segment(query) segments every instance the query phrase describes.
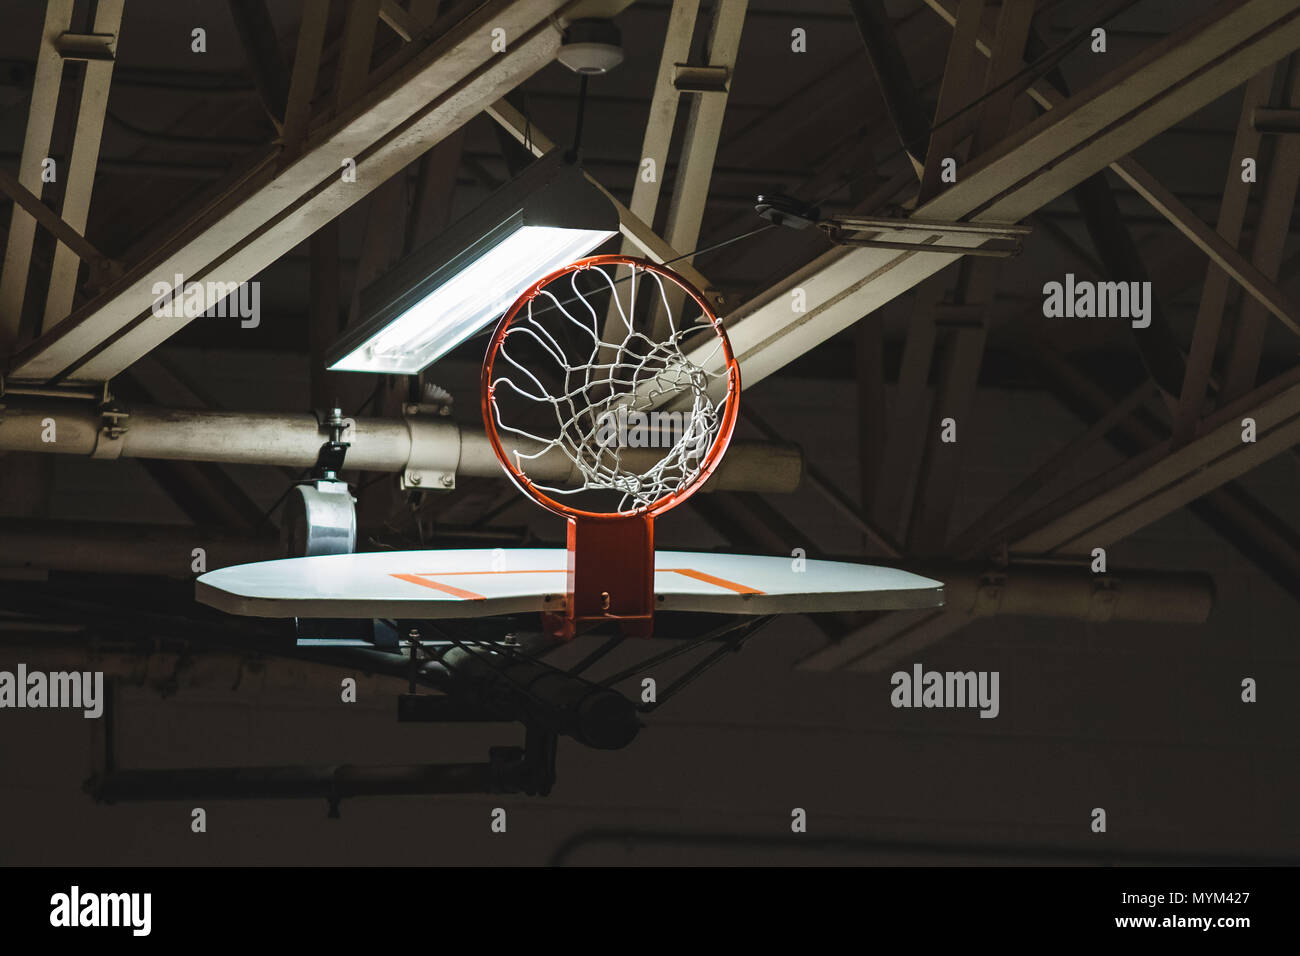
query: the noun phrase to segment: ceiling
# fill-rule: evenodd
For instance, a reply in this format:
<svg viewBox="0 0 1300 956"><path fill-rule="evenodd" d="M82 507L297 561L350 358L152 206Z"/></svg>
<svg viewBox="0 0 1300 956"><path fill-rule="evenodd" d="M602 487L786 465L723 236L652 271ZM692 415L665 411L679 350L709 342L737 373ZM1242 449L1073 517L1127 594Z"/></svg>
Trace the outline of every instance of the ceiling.
<svg viewBox="0 0 1300 956"><path fill-rule="evenodd" d="M965 600L921 620L898 615L821 615L778 624L792 648L750 666L751 687L801 671L877 677L904 656L952 648L957 633L995 642L1008 671L1066 632L1110 663L1054 659L1043 668L1090 667L1097 687L1128 665L1157 672L1216 600L1279 634L1300 593L1300 507L1292 493L1300 432L1295 194L1300 172L1300 138L1254 130L1253 107L1300 108L1297 6L1248 0L1038 0L1017 34L1015 5L967 0L749 0L720 123L694 128L688 113L711 94L681 96L656 211L634 226L693 273L720 295L746 385L738 435L753 444L749 483L721 484L664 523L665 546L867 560L932 570ZM507 114L521 116L530 137L569 146L582 110L582 165L623 206L632 206L673 4L648 0L580 4L615 14L627 58L580 97L578 78L553 60L555 0L417 0L393 6L417 28L412 39L356 13L381 4L331 2L309 97L287 92L300 40L300 3L271 0L128 0L107 85L81 60L65 63L54 113L34 108L44 4L12 4L0 36L0 170L19 175L33 116L53 117L48 154L62 171L73 165L83 93L108 92L83 235L109 263L79 269L64 314L45 315L57 243L47 227L35 228L21 309L0 312L0 558L6 643L22 649L58 629L59 642L188 659L211 636L216 684L254 641L192 610L189 548L201 541L220 565L276 555L281 503L321 440L311 411L337 406L370 428L398 424L422 385L445 390L461 435L478 434L480 340L467 343L413 384L399 377L326 375L320 353L355 317L358 290L486 198L531 160ZM350 469L365 549L560 542L562 529L495 474L459 472L449 492L402 487L402 463L388 470ZM974 246L941 226L1018 223L1030 228L1019 255L1001 259L834 245L821 230L761 229L754 198L773 190L817 205L823 217L862 215L938 222L924 237ZM262 320L251 329L215 314L165 327L148 316L147 284L178 263L260 284ZM1121 320L1045 318L1042 287L1066 277L1151 282L1158 313L1147 330ZM211 447L133 457L108 432L104 411L124 410L142 436L147 418L191 422ZM695 237L674 249L666 242L685 152L717 139ZM857 685L826 683L771 704L791 723L856 714ZM256 416L296 435L301 448L281 459L260 460ZM707 64L710 17L726 0L704 0L686 60ZM475 45L495 20L525 27L499 59ZM798 490L779 489L762 455L798 456ZM51 448L20 432L51 415L76 424ZM47 210L68 217L68 176L39 186ZM1214 621L1204 629L1205 681L1229 640ZM87 34L107 4L74 3L70 32ZM1151 626L1169 640L1144 658L1123 639ZM1124 556L1112 582L1094 579L1095 547ZM356 156L361 178L351 193L335 176L339 156ZM937 148L958 158L956 183L937 183ZM736 692L729 704L755 727L760 705ZM854 12L878 14L871 56ZM0 193L0 243L20 218ZM1257 160L1258 182L1240 183L1241 147ZM1105 20L1106 51L1091 49L1097 19ZM943 442L938 423L952 417L960 439ZM1279 642L1259 654L1295 666ZM1257 422L1259 441L1241 441L1244 418ZM808 293L807 314L788 306L794 290ZM297 679L298 658L269 668ZM194 29L206 30L206 52L191 50ZM806 53L791 49L794 30L806 30ZM294 101L304 128L286 133ZM987 81L991 55L1006 83Z"/></svg>

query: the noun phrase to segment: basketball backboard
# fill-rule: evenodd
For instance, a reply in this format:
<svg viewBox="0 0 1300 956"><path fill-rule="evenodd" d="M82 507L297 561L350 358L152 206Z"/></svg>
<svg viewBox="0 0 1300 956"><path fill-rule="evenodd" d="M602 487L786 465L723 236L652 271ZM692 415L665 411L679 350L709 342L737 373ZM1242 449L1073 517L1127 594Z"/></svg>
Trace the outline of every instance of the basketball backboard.
<svg viewBox="0 0 1300 956"><path fill-rule="evenodd" d="M208 572L197 580L197 597L203 603L228 613L259 617L317 619L406 619L445 620L562 611L566 600L568 551L559 548L438 550L328 555L285 559L228 567ZM656 610L757 616L794 613L892 610L942 606L942 583L898 569L840 562L730 554L660 551L655 554L654 594Z"/></svg>

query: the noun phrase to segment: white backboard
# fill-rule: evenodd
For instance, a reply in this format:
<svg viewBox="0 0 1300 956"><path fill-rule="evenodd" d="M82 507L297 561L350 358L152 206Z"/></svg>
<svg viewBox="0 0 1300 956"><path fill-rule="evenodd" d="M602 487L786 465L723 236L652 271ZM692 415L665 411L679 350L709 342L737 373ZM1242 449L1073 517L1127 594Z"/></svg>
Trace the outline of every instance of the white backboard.
<svg viewBox="0 0 1300 956"><path fill-rule="evenodd" d="M562 549L478 549L363 553L286 559L228 567L209 572L197 579L197 600L228 613L258 617L354 619L387 618L439 620L562 610L565 605L567 552ZM944 603L942 583L897 569L838 562L727 554L662 551L656 553L656 610L758 615L828 611L859 611L938 607Z"/></svg>

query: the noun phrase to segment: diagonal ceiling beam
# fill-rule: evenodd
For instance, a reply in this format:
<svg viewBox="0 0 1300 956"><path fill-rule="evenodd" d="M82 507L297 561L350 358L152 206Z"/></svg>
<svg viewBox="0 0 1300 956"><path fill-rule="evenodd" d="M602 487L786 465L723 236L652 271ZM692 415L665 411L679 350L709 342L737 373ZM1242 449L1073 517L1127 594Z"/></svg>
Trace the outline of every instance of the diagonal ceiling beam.
<svg viewBox="0 0 1300 956"><path fill-rule="evenodd" d="M248 70L267 116L279 132L283 130L290 83L290 75L277 39L274 23L265 0L228 0L231 18L242 47Z"/></svg>
<svg viewBox="0 0 1300 956"><path fill-rule="evenodd" d="M1013 543L1101 493L1119 486L1179 446L1166 440L1166 428L1139 407L1119 408L1106 388L1066 360L1048 343L1035 335L1026 340L1011 339L1011 348L1031 367L1041 368L1041 383L1066 409L1091 426L1101 424L1109 443L1129 461L1107 473L1106 480L1077 483L1070 492L1058 496L1051 508L1033 506L1035 492L1030 491L1024 505L1012 511L1026 517L1007 521L988 515L997 531L978 535L980 542L964 532L965 548L973 554L1004 554ZM1188 510L1290 594L1300 596L1300 535L1288 528L1288 522L1270 510L1236 482L1230 482L1189 503ZM1300 383L1300 374L1292 371L1273 380L1208 424L1211 429L1242 414L1250 404L1261 404Z"/></svg>
<svg viewBox="0 0 1300 956"><path fill-rule="evenodd" d="M975 43L983 18L984 0L959 0L959 6L942 80L931 134L926 149L926 157L921 176L920 201L925 203L941 191L941 162L953 155L954 148L964 137L964 124L954 122L979 93L972 85L972 74L976 53Z"/></svg>
<svg viewBox="0 0 1300 956"><path fill-rule="evenodd" d="M1284 136L1277 139L1270 162L1260 215L1255 227L1252 245L1252 261L1257 268L1271 279L1277 279L1282 262L1285 245L1289 237L1291 217L1300 184L1300 140L1293 136ZM1232 400L1246 393L1255 385L1269 324L1267 313L1256 299L1248 299L1242 303L1240 314L1233 330L1231 346L1228 352L1220 401ZM1287 105L1300 108L1300 64L1293 57ZM1291 329L1300 331L1293 323Z"/></svg>
<svg viewBox="0 0 1300 956"><path fill-rule="evenodd" d="M1095 492L1076 506L1013 542L1011 550L1018 553L1086 553L1093 548L1112 544L1300 443L1300 376L1291 372L1221 411L1212 418L1201 435L1181 448L1172 449L1173 439L1121 467L1132 474L1118 484L1104 478L1105 488ZM1243 415L1256 419L1256 441L1243 441Z"/></svg>
<svg viewBox="0 0 1300 956"><path fill-rule="evenodd" d="M439 37L408 44L409 60L309 139L303 153L282 171L276 168L277 151L270 153L182 233L157 248L109 290L80 309L10 362L10 377L46 381L101 381L112 377L188 323L189 319L152 316L153 284L181 273L187 281L243 282L252 277L554 58L561 39L553 14L563 19L583 13L584 0L487 0ZM508 49L503 53L492 52L492 29L505 29ZM356 162L356 182L343 182L339 174L344 159ZM612 6L622 10L632 0L613 0Z"/></svg>
<svg viewBox="0 0 1300 956"><path fill-rule="evenodd" d="M1016 222L1258 72L1262 64L1275 61L1300 47L1300 2L1294 0L1227 0L1048 112L975 161L973 168L959 171L958 180L916 211L916 218L989 222ZM749 387L954 261L957 256L856 248L835 248L764 292L731 315L727 329L743 368L742 380ZM806 293L807 312L792 315L790 294L801 287ZM919 243L932 243L939 237L916 236Z"/></svg>
<svg viewBox="0 0 1300 956"><path fill-rule="evenodd" d="M102 263L106 259L79 231L64 220L55 212L40 201L39 197L24 187L20 181L0 168L0 190L14 201L15 209L27 212L35 222L43 226L57 238L61 245L70 249L83 260L92 263Z"/></svg>
<svg viewBox="0 0 1300 956"><path fill-rule="evenodd" d="M1295 318L1300 312L1292 301L1262 272L1199 218L1168 188L1130 156L1124 156L1110 164L1110 169L1216 264L1225 271L1271 313L1297 332ZM1066 97L1048 85L1038 84L1029 87L1025 93L1040 107L1050 110L1060 105ZM952 27L956 22L956 0L923 0ZM975 45L984 56L992 57L993 39L992 33L982 32Z"/></svg>
<svg viewBox="0 0 1300 956"><path fill-rule="evenodd" d="M919 174L924 168L926 147L931 131L925 121L927 110L914 82L897 35L884 7L883 0L848 0L868 55L868 58L890 120L909 159Z"/></svg>
<svg viewBox="0 0 1300 956"><path fill-rule="evenodd" d="M1178 404L1174 415L1173 434L1179 441L1190 437L1205 405L1230 289L1230 279L1227 273L1211 263L1204 278ZM1273 85L1274 67L1270 65L1250 80L1243 93L1243 101L1228 162L1228 170L1220 203L1216 229L1219 235L1234 248L1239 245L1246 216L1251 185L1242 179L1240 163L1244 157L1258 157L1263 135L1253 128L1253 111L1267 102Z"/></svg>
<svg viewBox="0 0 1300 956"><path fill-rule="evenodd" d="M975 398L989 327L989 313L1001 271L1000 261L974 259L961 263L956 290L957 319L947 331L943 358L937 369L933 411L917 478L906 542L911 554L933 554L942 552L961 486L961 466L967 442L944 442L938 424L948 417L968 429L977 408ZM984 80L984 98L970 114L976 125L970 155L980 155L988 143L994 143L1010 132L1015 91L1008 81L1020 71L1030 33L1034 4L1003 4L998 16L991 55ZM954 44L960 35L960 29L954 33ZM974 37L967 41L974 47Z"/></svg>

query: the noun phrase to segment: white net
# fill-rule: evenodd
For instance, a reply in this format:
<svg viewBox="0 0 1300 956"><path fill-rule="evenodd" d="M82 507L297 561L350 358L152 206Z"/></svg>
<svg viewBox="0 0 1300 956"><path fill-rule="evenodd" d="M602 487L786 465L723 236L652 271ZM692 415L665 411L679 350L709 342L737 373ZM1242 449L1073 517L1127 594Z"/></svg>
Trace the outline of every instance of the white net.
<svg viewBox="0 0 1300 956"><path fill-rule="evenodd" d="M729 390L725 363L714 363L723 343L721 328L670 280L639 265L620 263L599 265L562 274L529 301L510 324L494 358L489 380L489 406L505 452L534 487L548 496L584 496L570 503L584 510L626 515L641 513L668 496L680 493L695 480L721 430Z"/></svg>

